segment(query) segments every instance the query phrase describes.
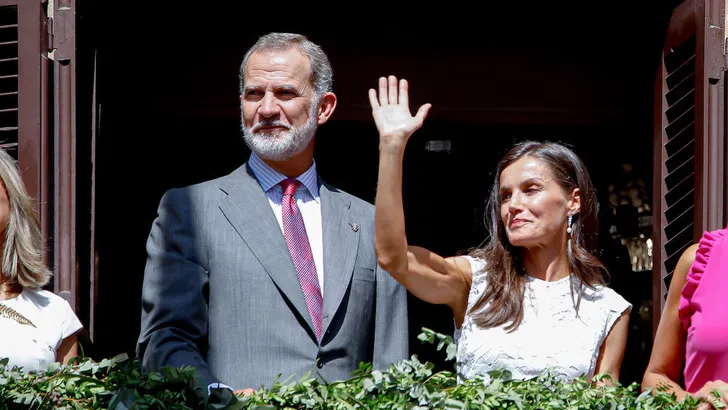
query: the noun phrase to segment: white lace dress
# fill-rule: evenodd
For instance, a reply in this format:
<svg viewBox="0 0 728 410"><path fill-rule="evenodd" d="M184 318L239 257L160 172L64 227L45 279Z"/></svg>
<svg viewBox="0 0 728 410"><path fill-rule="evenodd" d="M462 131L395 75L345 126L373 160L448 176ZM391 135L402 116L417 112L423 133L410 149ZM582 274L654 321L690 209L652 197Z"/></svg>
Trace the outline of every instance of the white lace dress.
<svg viewBox="0 0 728 410"><path fill-rule="evenodd" d="M456 369L460 380L477 377L490 381L488 373L494 370L509 370L513 379L523 380L535 377L547 370L560 377L570 380L584 375L588 378L593 377L600 348L613 325L624 311L631 308L631 304L611 289L601 286L595 289L582 286L576 276L567 277L558 281L550 282L528 277L523 306L524 312L522 322L516 330L509 333L504 330L504 326L486 329L480 327L472 321L471 310L486 288L488 276L485 267L485 261L468 256L473 274L473 280L469 296L467 313L460 329L456 329L454 337L458 347ZM579 290L581 294L578 315L575 306ZM570 291L573 285L575 292Z"/></svg>

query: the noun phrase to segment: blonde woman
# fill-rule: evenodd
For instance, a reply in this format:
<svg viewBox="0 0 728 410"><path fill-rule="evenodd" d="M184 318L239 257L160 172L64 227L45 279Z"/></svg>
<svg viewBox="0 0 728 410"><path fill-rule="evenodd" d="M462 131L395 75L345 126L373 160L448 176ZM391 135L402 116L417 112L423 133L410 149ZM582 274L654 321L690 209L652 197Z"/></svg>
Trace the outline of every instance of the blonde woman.
<svg viewBox="0 0 728 410"><path fill-rule="evenodd" d="M43 238L35 215L32 209L32 202L21 179L14 159L4 151L0 150L0 241L0 333L0 358L9 358L9 367L18 366L25 371L41 371L47 369L50 362L60 362L64 364L77 355L78 349L77 335L82 326L66 300L41 288L50 281L51 273L43 261Z"/></svg>

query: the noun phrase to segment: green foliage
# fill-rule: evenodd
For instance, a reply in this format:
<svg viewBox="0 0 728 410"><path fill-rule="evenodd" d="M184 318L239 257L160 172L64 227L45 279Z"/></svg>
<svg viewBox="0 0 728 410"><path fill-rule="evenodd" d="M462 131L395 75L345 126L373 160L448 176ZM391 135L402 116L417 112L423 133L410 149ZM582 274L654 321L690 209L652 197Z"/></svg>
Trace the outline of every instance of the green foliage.
<svg viewBox="0 0 728 410"><path fill-rule="evenodd" d="M487 384L481 378L458 382L455 375L446 371L435 372L433 363L422 363L415 356L395 364L385 371L375 370L370 363L362 363L347 381L328 382L308 375L297 381L277 381L269 388L262 388L251 396L236 398L228 390L216 391L212 397L196 382L194 368L168 368L159 373L142 373L138 362L122 355L98 363L83 359L70 366L54 365L45 373L25 373L7 367L7 359L0 361L0 409L228 409L266 410L271 409L310 409L325 410L381 409L404 410L445 409L451 410L470 409L578 409L641 410L660 409L675 410L696 408L701 402L691 397L679 403L674 395L663 392L641 392L638 385L598 385L609 376L598 376L589 382L582 378L568 383L547 373L535 379L524 381L511 381L507 371L490 372ZM436 345L452 360L455 356L455 346L451 337L424 328L419 340Z"/></svg>
<svg viewBox="0 0 728 410"><path fill-rule="evenodd" d="M117 410L132 409L184 409L203 408L204 399L202 390L197 385L194 378L194 370L190 368L167 368L160 373L142 374L138 361L130 361L125 353L112 359L105 359L98 363L88 360L81 360L72 365L62 366L56 363L52 364L47 372L35 372L23 373L17 367L9 368L7 359L0 361L0 409L113 409Z"/></svg>

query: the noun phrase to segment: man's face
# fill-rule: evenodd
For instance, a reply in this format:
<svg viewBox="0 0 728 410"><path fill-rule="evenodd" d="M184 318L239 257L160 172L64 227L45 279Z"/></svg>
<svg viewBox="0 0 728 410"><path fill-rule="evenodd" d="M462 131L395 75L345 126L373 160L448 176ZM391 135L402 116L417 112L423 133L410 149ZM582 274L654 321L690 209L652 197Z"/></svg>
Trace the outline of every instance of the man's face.
<svg viewBox="0 0 728 410"><path fill-rule="evenodd" d="M313 89L309 59L294 48L284 51L272 51L256 52L252 54L245 69L243 94L241 98L242 112L242 127L245 140L249 147L264 159L275 160L285 160L303 151L311 143L317 126L318 102Z"/></svg>

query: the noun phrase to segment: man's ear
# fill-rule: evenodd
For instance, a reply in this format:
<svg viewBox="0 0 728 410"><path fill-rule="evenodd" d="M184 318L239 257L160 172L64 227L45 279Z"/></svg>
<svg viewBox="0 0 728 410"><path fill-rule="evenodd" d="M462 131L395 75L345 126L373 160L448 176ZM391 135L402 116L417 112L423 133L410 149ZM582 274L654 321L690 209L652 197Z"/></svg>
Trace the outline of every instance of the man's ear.
<svg viewBox="0 0 728 410"><path fill-rule="evenodd" d="M335 94L331 92L328 92L322 96L320 100L319 105L317 112L317 124L321 125L327 122L335 110L337 103L337 98Z"/></svg>

